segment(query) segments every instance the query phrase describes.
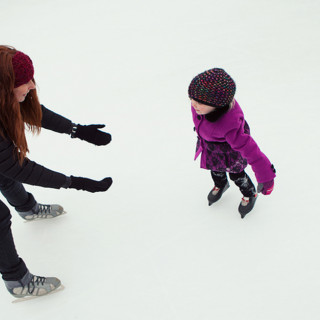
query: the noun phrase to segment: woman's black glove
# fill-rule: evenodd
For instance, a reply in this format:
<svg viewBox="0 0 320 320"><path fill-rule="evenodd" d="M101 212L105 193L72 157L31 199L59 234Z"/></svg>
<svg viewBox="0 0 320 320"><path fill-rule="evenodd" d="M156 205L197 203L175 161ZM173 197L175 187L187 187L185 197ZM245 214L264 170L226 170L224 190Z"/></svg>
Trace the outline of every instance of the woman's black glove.
<svg viewBox="0 0 320 320"><path fill-rule="evenodd" d="M111 140L111 136L109 133L103 132L97 129L101 129L105 127L105 125L82 125L78 124L73 127L71 135L72 138L78 138L80 139L99 146L101 145L105 145L109 144Z"/></svg>
<svg viewBox="0 0 320 320"><path fill-rule="evenodd" d="M77 177L71 176L71 183L69 187L74 189L88 191L93 193L96 192L100 192L107 191L112 184L112 182L113 182L111 177L105 178L104 179L100 181L96 181L91 179L81 177Z"/></svg>

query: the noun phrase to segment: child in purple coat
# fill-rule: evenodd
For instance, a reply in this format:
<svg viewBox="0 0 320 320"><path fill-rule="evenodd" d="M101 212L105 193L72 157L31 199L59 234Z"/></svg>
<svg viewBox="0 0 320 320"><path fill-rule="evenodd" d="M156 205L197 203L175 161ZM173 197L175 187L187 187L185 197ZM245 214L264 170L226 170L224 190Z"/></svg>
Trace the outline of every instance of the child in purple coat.
<svg viewBox="0 0 320 320"><path fill-rule="evenodd" d="M198 137L195 159L201 154L201 168L207 169L211 171L211 175L215 185L208 195L209 206L219 200L224 192L229 188L226 172L228 172L230 178L239 188L243 196L238 209L242 218L253 209L257 197L257 193L255 187L250 178L244 170L249 162L254 172L258 183L258 191L265 195L269 195L273 190L275 174L275 169L268 159L260 150L257 144L250 135L250 130L243 113L238 103L234 98L236 87L235 83L231 77L222 69L214 68L197 75L191 82L188 91L191 102L193 119Z"/></svg>

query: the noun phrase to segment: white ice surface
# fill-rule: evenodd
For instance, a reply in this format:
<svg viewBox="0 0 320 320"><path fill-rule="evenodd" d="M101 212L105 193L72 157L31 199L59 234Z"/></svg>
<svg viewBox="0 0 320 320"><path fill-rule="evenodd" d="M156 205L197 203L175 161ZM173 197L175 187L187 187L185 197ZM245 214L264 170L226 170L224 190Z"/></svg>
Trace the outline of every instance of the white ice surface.
<svg viewBox="0 0 320 320"><path fill-rule="evenodd" d="M39 275L60 277L66 289L54 295L14 305L4 286L0 286L0 318L15 320L101 319L120 320L284 320L319 320L320 278L320 212L318 203L319 179L319 55L319 1L281 0L244 1L192 0L133 1L2 0L0 14L1 43L11 45L30 55L34 63L41 103L80 124L105 123L113 138L112 144L101 148L44 129L39 137L28 135L30 158L49 168L63 173L100 179L111 175L115 181L107 193L93 194L72 190L55 190L26 186L41 203L59 203L69 212L56 220L24 223L13 210L13 231L18 251L32 272ZM277 175L274 193L270 197L260 196L252 213L242 221L237 210L241 195L233 184L218 204L208 208L206 197L212 184L209 172L199 168L199 162L193 162L195 142L187 90L190 81L196 74L213 67L222 67L230 73L237 83L237 99L244 111L255 139L276 167Z"/></svg>

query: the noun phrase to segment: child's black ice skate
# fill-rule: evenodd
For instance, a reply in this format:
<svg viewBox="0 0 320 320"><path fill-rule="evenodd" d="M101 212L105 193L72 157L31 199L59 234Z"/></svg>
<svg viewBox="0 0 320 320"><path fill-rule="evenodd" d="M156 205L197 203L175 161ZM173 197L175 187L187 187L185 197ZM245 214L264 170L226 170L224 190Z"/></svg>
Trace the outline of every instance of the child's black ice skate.
<svg viewBox="0 0 320 320"><path fill-rule="evenodd" d="M254 196L250 197L243 197L238 209L242 219L252 210L255 204L258 195L257 192Z"/></svg>
<svg viewBox="0 0 320 320"><path fill-rule="evenodd" d="M229 187L230 186L228 182L227 182L225 186L222 188L214 187L209 193L207 199L208 197L209 206L216 202L220 199L222 195Z"/></svg>

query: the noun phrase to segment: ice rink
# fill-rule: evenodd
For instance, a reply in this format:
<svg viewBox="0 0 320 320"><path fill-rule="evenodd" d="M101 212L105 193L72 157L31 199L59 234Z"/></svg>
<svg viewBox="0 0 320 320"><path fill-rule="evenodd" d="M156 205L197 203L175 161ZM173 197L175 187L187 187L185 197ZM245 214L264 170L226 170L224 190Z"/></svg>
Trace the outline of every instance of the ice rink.
<svg viewBox="0 0 320 320"><path fill-rule="evenodd" d="M40 203L60 203L68 213L56 219L26 223L12 210L13 232L18 252L32 273L42 276L57 276L66 289L48 296L16 304L0 280L0 301L1 319L59 320L64 319L89 320L236 320L318 320L320 316L320 271L319 148L320 1L294 0L232 0L228 1L208 0L121 0L117 1L47 0L1 0L0 23L1 44L11 45L29 55L33 61L40 100L46 107L80 124L105 123L113 138L111 145L100 147L43 129L39 137L28 134L29 158L51 169L65 174L100 179L111 176L115 182L108 192L95 194L67 189L55 190L25 185ZM242 221L237 209L242 196L234 184L217 203L209 208L206 197L213 184L209 172L200 168L199 161L193 162L196 138L193 128L187 89L194 75L214 67L224 68L237 83L236 97L251 128L252 136L277 169L274 192L269 196L259 196L253 211ZM252 170L248 167L247 171L256 184Z"/></svg>

